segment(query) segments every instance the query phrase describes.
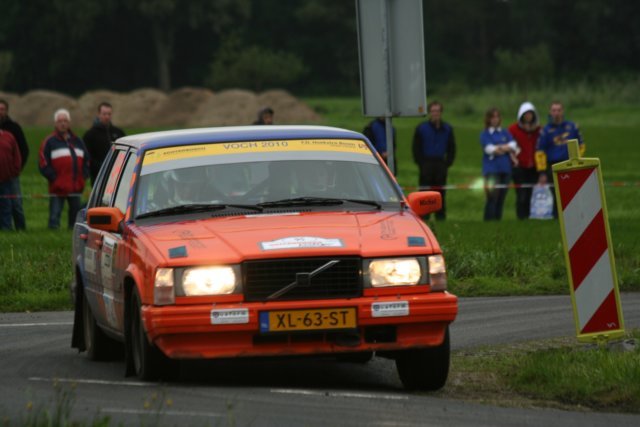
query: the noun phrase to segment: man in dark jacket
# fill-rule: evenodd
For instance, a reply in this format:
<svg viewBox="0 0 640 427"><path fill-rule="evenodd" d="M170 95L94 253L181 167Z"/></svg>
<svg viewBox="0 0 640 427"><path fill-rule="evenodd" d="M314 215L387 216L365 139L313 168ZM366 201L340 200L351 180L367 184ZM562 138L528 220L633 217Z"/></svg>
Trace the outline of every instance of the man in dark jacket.
<svg viewBox="0 0 640 427"><path fill-rule="evenodd" d="M29 156L29 147L21 127L19 124L11 119L8 114L9 110L9 103L5 100L0 98L0 129L10 132L16 140L21 157L21 164L20 173L22 172ZM18 173L11 181L11 193L14 197L10 198L11 213L16 230L26 230L26 225L25 216L22 203L22 196L20 182Z"/></svg>
<svg viewBox="0 0 640 427"><path fill-rule="evenodd" d="M64 109L59 109L54 114L55 129L53 133L46 137L41 146L39 156L39 168L42 175L48 180L50 197L49 216L48 227L56 230L60 225L60 219L65 199L69 202L68 221L68 228L73 228L76 216L80 208L80 201L86 179L89 175L89 155L82 140L73 133L70 128L70 112Z"/></svg>
<svg viewBox="0 0 640 427"><path fill-rule="evenodd" d="M114 141L126 135L121 129L113 125L111 121L113 111L113 107L108 102L102 102L98 107L98 114L91 128L84 134L83 139L89 152L91 160L90 171L91 183L95 184L98 173Z"/></svg>
<svg viewBox="0 0 640 427"><path fill-rule="evenodd" d="M416 127L413 144L413 153L414 161L418 165L420 173L419 182L420 187L435 187L442 194L442 209L436 213L436 218L442 220L446 219L445 191L442 187L446 186L448 169L454 162L456 151L455 139L452 127L441 119L443 108L441 103L434 101L428 105L429 120L421 123Z"/></svg>

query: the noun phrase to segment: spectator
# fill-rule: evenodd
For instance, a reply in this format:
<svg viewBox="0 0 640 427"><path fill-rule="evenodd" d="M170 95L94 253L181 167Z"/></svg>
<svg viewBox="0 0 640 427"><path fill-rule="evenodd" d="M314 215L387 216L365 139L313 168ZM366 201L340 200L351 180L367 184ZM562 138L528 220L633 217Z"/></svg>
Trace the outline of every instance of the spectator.
<svg viewBox="0 0 640 427"><path fill-rule="evenodd" d="M490 108L485 115L485 129L480 136L480 141L483 151L483 165L482 170L485 182L486 201L484 213L484 221L500 220L502 216L503 206L511 176L512 163L517 166L519 147L509 132L501 128L501 116L498 108Z"/></svg>
<svg viewBox="0 0 640 427"><path fill-rule="evenodd" d="M42 175L48 180L50 197L48 228L57 229L60 225L60 219L65 199L67 200L69 205L68 220L68 228L73 228L77 212L80 208L80 198L85 184L85 180L89 175L89 156L83 141L70 130L70 114L68 110L60 109L54 113L54 132L45 139L41 146L39 156L39 168Z"/></svg>
<svg viewBox="0 0 640 427"><path fill-rule="evenodd" d="M567 120L565 121L563 104L558 101L553 101L550 106L549 115L549 122L541 131L537 144L535 156L537 169L539 173L538 183L542 185L552 182L552 176L551 165L560 162L565 161L569 159L567 144L570 139L578 139L580 150L580 155L584 154L586 148L577 124ZM552 191L554 197L553 212L554 219L558 217L557 207L555 201L555 193Z"/></svg>
<svg viewBox="0 0 640 427"><path fill-rule="evenodd" d="M21 156L18 144L12 133L4 130L0 130L0 230L12 230L12 224L11 196L13 196L13 186L12 181L19 175L21 168Z"/></svg>
<svg viewBox="0 0 640 427"><path fill-rule="evenodd" d="M24 169L29 155L29 147L21 127L19 124L11 119L8 114L9 110L9 103L5 100L0 98L0 129L10 132L16 140L20 153L22 162L20 172ZM16 197L10 197L12 217L16 230L26 230L26 222L23 208L21 187L18 173L11 181L12 189L11 194Z"/></svg>
<svg viewBox="0 0 640 427"><path fill-rule="evenodd" d="M419 169L419 187L436 187L442 196L442 209L436 213L436 218L443 221L446 217L445 188L441 188L447 185L448 168L452 166L456 152L456 147L453 129L448 123L442 121L443 105L437 101L433 101L428 106L429 120L418 125L415 130L413 144L413 158Z"/></svg>
<svg viewBox="0 0 640 427"><path fill-rule="evenodd" d="M363 133L373 145L376 150L388 165L387 152L386 123L384 117L378 117L367 124L363 131ZM396 149L397 145L396 132L395 128L392 126L394 146L394 174L398 175Z"/></svg>
<svg viewBox="0 0 640 427"><path fill-rule="evenodd" d="M92 185L94 185L100 169L110 149L113 142L119 138L125 136L125 132L111 123L113 110L112 105L106 102L101 102L98 107L98 114L94 121L92 126L84 135L83 140L85 143L91 159L90 169L90 173Z"/></svg>
<svg viewBox="0 0 640 427"><path fill-rule="evenodd" d="M273 109L269 107L265 107L258 112L258 116L257 120L252 124L254 125L273 125L274 123L274 113Z"/></svg>
<svg viewBox="0 0 640 427"><path fill-rule="evenodd" d="M508 131L514 138L518 145L520 152L517 157L518 161L517 166L513 168L512 173L513 181L516 185L516 214L518 219L528 219L530 212L530 205L533 185L537 183L538 177L534 155L538 138L540 133L540 128L537 111L532 103L528 102L524 102L520 106L517 117L517 121L509 126Z"/></svg>

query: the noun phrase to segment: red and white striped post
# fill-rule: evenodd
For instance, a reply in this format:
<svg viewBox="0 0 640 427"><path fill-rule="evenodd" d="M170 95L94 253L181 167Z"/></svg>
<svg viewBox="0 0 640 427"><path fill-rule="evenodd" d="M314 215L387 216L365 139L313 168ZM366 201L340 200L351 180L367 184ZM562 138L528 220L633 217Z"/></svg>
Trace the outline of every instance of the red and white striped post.
<svg viewBox="0 0 640 427"><path fill-rule="evenodd" d="M555 164L552 167L561 230L578 340L584 342L600 342L619 338L624 335L624 323L618 287L612 243L609 229L606 205L599 158L579 158L578 140L569 140L569 160Z"/></svg>

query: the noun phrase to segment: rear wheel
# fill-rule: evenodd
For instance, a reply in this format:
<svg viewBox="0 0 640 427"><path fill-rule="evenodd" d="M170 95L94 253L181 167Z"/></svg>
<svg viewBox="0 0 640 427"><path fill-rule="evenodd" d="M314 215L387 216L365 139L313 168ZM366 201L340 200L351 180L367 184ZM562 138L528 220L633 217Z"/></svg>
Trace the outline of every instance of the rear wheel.
<svg viewBox="0 0 640 427"><path fill-rule="evenodd" d="M112 355L113 352L111 347L117 344L107 337L97 324L86 296L86 294L83 299L82 309L83 319L83 332L85 348L87 355L90 360L102 360L109 359Z"/></svg>
<svg viewBox="0 0 640 427"><path fill-rule="evenodd" d="M443 343L437 347L407 350L401 352L396 359L396 366L401 380L406 389L432 391L442 388L445 384L448 376L450 360L450 350L449 331L447 326Z"/></svg>
<svg viewBox="0 0 640 427"><path fill-rule="evenodd" d="M148 340L141 317L141 301L137 289L132 292L132 297L130 308L131 309L130 316L131 355L135 374L142 380L155 380L160 376L162 363L166 357L154 346Z"/></svg>

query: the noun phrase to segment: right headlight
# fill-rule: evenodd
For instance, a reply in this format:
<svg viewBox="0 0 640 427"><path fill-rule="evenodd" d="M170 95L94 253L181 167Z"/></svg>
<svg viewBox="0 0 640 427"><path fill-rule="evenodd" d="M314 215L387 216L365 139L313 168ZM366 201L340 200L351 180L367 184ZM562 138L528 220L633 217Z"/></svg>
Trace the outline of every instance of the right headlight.
<svg viewBox="0 0 640 427"><path fill-rule="evenodd" d="M444 257L440 254L436 255L432 255L428 257L429 275L429 282L433 291L442 291L446 290L447 286L447 280L446 267Z"/></svg>
<svg viewBox="0 0 640 427"><path fill-rule="evenodd" d="M426 275L425 261L424 257L404 257L402 258L391 258L369 259L364 261L365 286L370 287L383 287L406 286L411 286L425 283Z"/></svg>

